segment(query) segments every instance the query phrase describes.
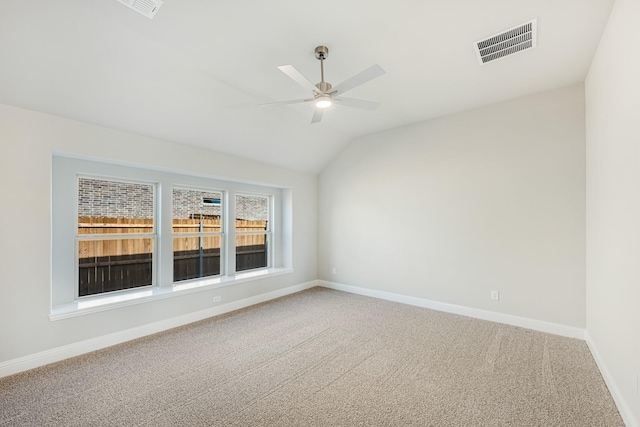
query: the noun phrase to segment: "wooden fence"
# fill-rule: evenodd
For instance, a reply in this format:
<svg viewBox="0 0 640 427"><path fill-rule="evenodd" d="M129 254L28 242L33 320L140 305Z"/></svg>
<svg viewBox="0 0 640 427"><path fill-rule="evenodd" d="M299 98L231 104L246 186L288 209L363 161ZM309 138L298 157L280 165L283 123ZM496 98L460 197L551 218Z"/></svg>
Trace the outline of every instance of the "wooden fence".
<svg viewBox="0 0 640 427"><path fill-rule="evenodd" d="M153 272L152 265L152 256L150 252L149 254L144 254L113 256L108 256L88 258L80 258L79 263L79 296L84 296L151 285Z"/></svg>
<svg viewBox="0 0 640 427"><path fill-rule="evenodd" d="M125 236L109 239L108 235L119 234L148 233L153 232L153 219L100 218L90 217L79 217L78 231L79 235L105 235L104 239L79 241L79 293L83 296L150 285L152 281L152 239L143 237L126 238ZM177 235L173 240L174 262L174 281L220 274L220 258L221 236L181 236ZM267 253L266 236L262 234L249 234L236 236L236 271L240 271L267 266ZM200 218L173 220L174 233L200 232ZM236 231L265 231L267 226L267 221L258 221L236 220ZM215 218L202 218L202 228L203 232L219 232L221 228L220 220Z"/></svg>
<svg viewBox="0 0 640 427"><path fill-rule="evenodd" d="M78 234L84 235L149 233L153 232L153 219L100 218L88 217L80 217L78 224ZM114 240L99 240L100 244L83 245L80 257L129 255L147 253L151 251L149 239L139 238L128 239L119 237ZM199 219L174 219L173 224L173 231L177 233L194 233L200 231ZM245 232L256 232L265 231L267 227L267 221L236 220L236 231ZM265 234L248 234L246 235L238 235L236 239L236 246L252 246L265 244ZM176 236L173 243L174 252L187 251L195 249L192 245L197 242L197 238ZM202 232L221 232L221 224L219 219L208 219L204 218ZM205 241L207 249L220 248L220 237L207 236Z"/></svg>
<svg viewBox="0 0 640 427"><path fill-rule="evenodd" d="M149 233L153 231L153 218L138 218L134 219L126 218L85 217L78 217L78 234L115 234L138 233Z"/></svg>

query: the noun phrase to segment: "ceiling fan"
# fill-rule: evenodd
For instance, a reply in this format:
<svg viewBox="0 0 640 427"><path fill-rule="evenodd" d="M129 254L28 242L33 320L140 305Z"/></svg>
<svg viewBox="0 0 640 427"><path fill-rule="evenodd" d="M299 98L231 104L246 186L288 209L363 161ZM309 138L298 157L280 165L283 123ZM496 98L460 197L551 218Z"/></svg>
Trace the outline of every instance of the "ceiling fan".
<svg viewBox="0 0 640 427"><path fill-rule="evenodd" d="M343 93L382 75L386 72L377 64L370 67L335 86L333 86L324 80L324 70L323 61L328 57L329 49L324 46L317 46L315 49L315 55L316 59L320 60L321 76L321 81L315 85L296 69L291 65L284 65L277 67L283 72L305 89L311 91L312 97L310 98L282 101L264 104L262 106L282 105L295 103L314 102L315 108L311 123L316 123L321 121L325 109L333 105L340 105L371 110L377 109L381 104L374 102L342 97Z"/></svg>

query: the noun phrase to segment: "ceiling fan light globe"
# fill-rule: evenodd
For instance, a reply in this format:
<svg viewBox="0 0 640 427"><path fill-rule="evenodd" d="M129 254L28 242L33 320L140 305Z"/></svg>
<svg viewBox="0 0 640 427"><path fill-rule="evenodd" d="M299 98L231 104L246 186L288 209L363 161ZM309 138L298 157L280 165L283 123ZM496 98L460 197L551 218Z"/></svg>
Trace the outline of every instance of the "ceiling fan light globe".
<svg viewBox="0 0 640 427"><path fill-rule="evenodd" d="M331 106L332 105L332 101L330 97L328 96L321 96L315 99L315 106L318 108L327 108Z"/></svg>

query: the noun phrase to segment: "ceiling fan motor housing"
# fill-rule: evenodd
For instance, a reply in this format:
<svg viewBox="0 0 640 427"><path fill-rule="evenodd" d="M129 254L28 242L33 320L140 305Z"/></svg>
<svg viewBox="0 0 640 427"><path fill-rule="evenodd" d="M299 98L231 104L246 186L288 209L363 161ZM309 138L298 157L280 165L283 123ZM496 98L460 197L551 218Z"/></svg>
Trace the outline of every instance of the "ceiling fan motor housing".
<svg viewBox="0 0 640 427"><path fill-rule="evenodd" d="M331 90L332 86L330 83L323 81L321 81L315 85L320 91L324 93L328 93Z"/></svg>

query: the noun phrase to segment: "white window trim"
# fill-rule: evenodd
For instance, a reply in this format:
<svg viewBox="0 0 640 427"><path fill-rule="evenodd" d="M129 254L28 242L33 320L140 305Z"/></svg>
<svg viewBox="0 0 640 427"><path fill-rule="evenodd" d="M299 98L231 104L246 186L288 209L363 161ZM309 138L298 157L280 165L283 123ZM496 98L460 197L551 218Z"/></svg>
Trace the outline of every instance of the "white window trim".
<svg viewBox="0 0 640 427"><path fill-rule="evenodd" d="M267 277L274 277L293 273L293 268L282 267L276 268L253 270L239 273L233 276L217 276L199 281L194 280L179 282L173 287L151 287L137 288L130 290L113 292L97 296L85 297L70 303L53 307L49 316L50 321L55 321L105 311L173 297L212 290L263 279Z"/></svg>
<svg viewBox="0 0 640 427"><path fill-rule="evenodd" d="M168 170L125 165L121 163L99 161L61 154L53 154L52 196L52 238L51 311L49 317L52 321L198 292L210 290L291 273L291 195L289 189L263 185L251 184L203 176L197 176ZM77 179L79 175L106 178L122 181L156 183L157 210L155 220L154 285L79 298L77 296L76 240L77 224ZM226 268L221 267L221 275L173 282L173 245L171 191L174 186L182 188L223 189L223 204L227 206L227 214L223 216L226 241L223 256L226 260ZM235 228L229 218L235 216L235 207L228 202L235 199L235 193L271 196L272 219L269 268L248 270L235 273Z"/></svg>

